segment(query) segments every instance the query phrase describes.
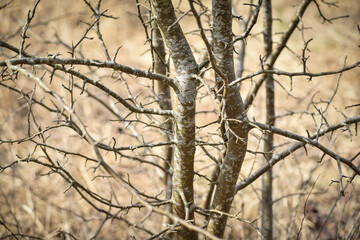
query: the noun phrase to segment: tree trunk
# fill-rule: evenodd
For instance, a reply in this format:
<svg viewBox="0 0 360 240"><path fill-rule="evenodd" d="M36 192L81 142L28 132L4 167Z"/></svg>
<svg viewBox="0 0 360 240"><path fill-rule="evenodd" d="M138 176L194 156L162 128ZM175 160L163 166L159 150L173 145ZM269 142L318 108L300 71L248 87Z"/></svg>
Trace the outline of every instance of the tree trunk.
<svg viewBox="0 0 360 240"><path fill-rule="evenodd" d="M232 24L232 4L231 0L214 0L212 5L213 23L213 48L217 71L221 72L222 78L216 73L217 90L223 87L222 98L222 120L225 124L225 132L224 141L227 141L226 148L215 191L214 198L211 209L215 212L223 212L228 213L234 198L235 191L235 187L242 164L245 156L247 145L247 137L249 129L247 123L243 122L247 118L242 99L239 92L239 86L237 85L230 87L227 85L235 79L235 75L233 57ZM210 217L209 223L207 228L209 232L219 237L222 237L226 226L227 216L223 214L212 213Z"/></svg>
<svg viewBox="0 0 360 240"><path fill-rule="evenodd" d="M167 68L165 60L166 55L165 52L165 48L160 31L157 26L157 25L154 21L152 24L152 40L154 63L154 71L163 75L167 75ZM158 99L159 104L161 109L166 110L172 110L170 87L166 84L157 80L156 85L156 92ZM173 154L173 146L166 146L161 149L162 153L161 166L165 169L170 170L172 162ZM160 119L163 129L167 129L163 133L163 141L167 142L172 140L168 131L172 131L172 120L165 116L161 116ZM171 175L165 172L161 179L162 183L165 189L165 199L170 199L172 191L172 182ZM167 216L163 216L162 229L166 229L171 222ZM166 204L165 211L172 212L171 206Z"/></svg>
<svg viewBox="0 0 360 240"><path fill-rule="evenodd" d="M175 133L174 138L175 145L174 152L173 181L173 186L172 197L174 214L183 219L194 222L194 213L195 207L193 197L194 162L195 146L195 116L196 80L192 77L198 73L198 66L175 15L174 8L170 0L152 0L151 3L155 19L159 27L164 40L169 50L171 58L174 64L176 72L176 80L177 78L175 93L174 114L175 121L174 126ZM180 226L176 234L177 239L197 239L197 233Z"/></svg>

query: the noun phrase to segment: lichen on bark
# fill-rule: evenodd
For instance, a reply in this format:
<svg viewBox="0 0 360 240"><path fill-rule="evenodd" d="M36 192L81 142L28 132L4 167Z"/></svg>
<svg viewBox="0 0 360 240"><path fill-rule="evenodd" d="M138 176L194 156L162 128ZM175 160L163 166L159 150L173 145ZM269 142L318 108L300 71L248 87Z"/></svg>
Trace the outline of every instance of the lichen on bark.
<svg viewBox="0 0 360 240"><path fill-rule="evenodd" d="M198 66L188 43L177 20L172 2L168 0L152 0L151 2L153 13L174 64L176 72L176 83L175 99L173 108L174 118L174 140L175 144L174 149L173 181L172 200L174 213L179 217L194 223L194 203L193 190L194 168L195 140L195 124L196 90L196 80L192 77L198 73ZM197 239L197 234L190 230L180 226L176 234L176 239Z"/></svg>
<svg viewBox="0 0 360 240"><path fill-rule="evenodd" d="M211 207L213 210L228 213L234 198L237 179L244 159L247 147L247 138L249 127L245 120L247 120L247 116L239 90L239 86L237 85L231 87L227 86L235 79L235 72L233 58L232 23L232 1L228 0L222 1L218 0L214 0L212 5L213 25L213 48L217 70L221 72L222 77L216 74L216 85L218 89L223 89L222 94L222 104L224 115L220 117L225 124L226 138L226 151L223 158L223 162L217 182L213 201ZM226 226L227 216L223 214L212 213L209 222L207 229L209 232L219 237L223 236Z"/></svg>

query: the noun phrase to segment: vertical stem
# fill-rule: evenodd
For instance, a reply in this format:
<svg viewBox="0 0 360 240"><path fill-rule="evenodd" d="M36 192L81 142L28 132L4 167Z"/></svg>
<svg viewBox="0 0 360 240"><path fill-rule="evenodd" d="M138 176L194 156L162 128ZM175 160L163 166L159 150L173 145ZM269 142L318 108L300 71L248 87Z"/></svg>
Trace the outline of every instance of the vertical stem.
<svg viewBox="0 0 360 240"><path fill-rule="evenodd" d="M152 41L154 61L154 71L161 74L166 75L167 73L167 67L165 61L165 48L160 31L156 24L154 20L152 23L153 26L152 31ZM166 110L172 110L170 87L166 84L157 80L156 85L156 93L158 97L159 104L161 109ZM173 151L173 146L166 146L161 149L162 153L163 160L161 165L166 169L170 169L172 163ZM172 181L171 176L167 173L165 173L161 180L165 189L165 198L170 200L172 191ZM165 116L162 116L160 120L162 123L162 128L171 131L172 129L172 120ZM171 223L168 217L164 215L162 225L162 229L167 228L169 223ZM170 134L164 130L163 135L163 141L171 141ZM172 213L170 205L166 205L165 210Z"/></svg>
<svg viewBox="0 0 360 240"><path fill-rule="evenodd" d="M217 75L216 80L217 87L223 86L223 96L222 100L223 114L221 117L224 124L225 132L224 141L227 141L227 148L223 158L222 164L216 186L213 203L211 207L213 210L229 213L235 194L235 187L245 155L247 146L247 137L249 129L247 123L241 120L247 119L245 109L240 94L238 84L229 88L228 84L235 79L235 75L233 53L232 28L232 0L213 0L212 6L213 24L213 51L217 68L226 79L223 79ZM207 230L211 233L219 237L223 236L226 227L227 217L223 214L216 214L211 214Z"/></svg>
<svg viewBox="0 0 360 240"><path fill-rule="evenodd" d="M304 14L308 6L313 0L303 0L299 7L295 17L292 20L288 28L284 33L282 36L280 41L276 48L271 54L267 59L267 65L265 65L265 69L267 70L272 69L276 61L285 47L287 43L297 26ZM263 82L264 80L265 82L265 77L262 77L257 81L253 84L244 102L245 107L247 108L251 105L254 100L255 97Z"/></svg>
<svg viewBox="0 0 360 240"><path fill-rule="evenodd" d="M151 5L155 19L167 46L176 71L176 80L175 101L173 106L175 119L174 128L175 133L174 138L175 145L174 150L173 179L172 199L174 214L181 218L194 223L194 214L195 206L193 196L194 165L195 143L195 117L196 89L197 83L194 75L198 75L198 67L193 54L180 26L177 20L173 6L170 0L151 0ZM182 226L181 225L176 233L176 238L186 240L197 239L197 233Z"/></svg>
<svg viewBox="0 0 360 240"><path fill-rule="evenodd" d="M262 196L261 209L262 213L261 216L261 231L265 238L269 240L273 239L273 223L272 200L272 170L271 168L263 175L262 182ZM271 0L264 0L264 45L266 57L270 56L272 52L272 7ZM274 92L274 83L272 74L268 74L265 76L266 86L266 123L270 125L274 125L275 123ZM273 132L266 132L264 139L264 149L266 161L268 161L272 158L273 144Z"/></svg>

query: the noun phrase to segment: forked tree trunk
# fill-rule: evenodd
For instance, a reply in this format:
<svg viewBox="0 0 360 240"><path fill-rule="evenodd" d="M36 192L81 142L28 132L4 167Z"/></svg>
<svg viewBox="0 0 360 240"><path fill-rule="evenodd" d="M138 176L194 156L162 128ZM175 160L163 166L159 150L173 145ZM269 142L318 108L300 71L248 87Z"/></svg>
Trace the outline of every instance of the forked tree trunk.
<svg viewBox="0 0 360 240"><path fill-rule="evenodd" d="M272 187L272 170L271 168L263 175L262 182L262 190L261 213L261 231L265 238L265 239L269 240L273 239L273 230ZM272 11L271 0L264 0L264 34L265 56L269 57L272 52ZM268 74L265 76L266 86L266 124L271 125L275 124L274 92L274 83L272 74ZM264 139L264 149L266 161L268 161L272 158L273 144L273 132L266 132Z"/></svg>
<svg viewBox="0 0 360 240"><path fill-rule="evenodd" d="M223 87L222 98L223 113L222 120L225 124L226 135L223 140L227 142L226 150L217 183L211 210L228 213L233 202L235 191L235 187L242 164L245 156L247 145L247 137L249 129L248 123L241 121L247 119L242 99L240 95L238 85L228 87L229 83L235 80L235 74L233 58L232 23L232 0L214 0L212 4L213 26L213 51L217 69L223 77L223 79L216 73L216 81L218 90ZM219 237L223 236L227 220L227 216L223 214L212 213L209 222L207 229L209 232Z"/></svg>
<svg viewBox="0 0 360 240"><path fill-rule="evenodd" d="M167 46L176 71L176 79L175 100L173 108L175 121L174 124L174 139L175 143L174 152L173 177L173 186L172 197L174 214L189 221L194 221L194 213L195 207L193 197L194 162L195 144L195 120L196 80L192 77L198 73L198 66L193 55L175 15L174 9L170 0L151 0L152 9L156 21ZM176 234L177 239L197 239L197 234L183 227L180 227Z"/></svg>

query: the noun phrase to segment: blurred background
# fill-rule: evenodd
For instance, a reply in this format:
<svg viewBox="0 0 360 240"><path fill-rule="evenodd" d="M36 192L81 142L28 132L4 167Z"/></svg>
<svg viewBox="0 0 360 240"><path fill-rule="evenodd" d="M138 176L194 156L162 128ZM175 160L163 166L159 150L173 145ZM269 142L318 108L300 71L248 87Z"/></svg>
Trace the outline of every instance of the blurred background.
<svg viewBox="0 0 360 240"><path fill-rule="evenodd" d="M160 216L152 214L150 220L142 222L146 209L134 209L119 212L117 220L105 221L105 215L92 206L59 175L50 173L49 168L34 163L14 165L0 172L0 220L14 231L47 239L61 238L98 239L147 239L149 235L137 229L137 224L158 233ZM339 197L339 185L331 181L339 179L338 164L327 156L321 161L322 153L308 145L307 152L302 148L273 167L274 183L274 235L276 239L295 239L303 219L302 239L314 239L325 222L320 239L343 239L355 223L360 211L359 177L355 178L346 188L344 197ZM288 44L275 65L276 69L291 72L301 72L303 67L299 58L306 41L312 38L306 53L310 57L307 62L308 71L313 73L335 70L358 61L360 54L360 6L356 0L347 0L328 5L319 0L322 13L329 19L340 16L349 16L328 22L323 21L315 4L311 3L300 24L304 31L296 30ZM321 117L313 106L326 111L326 119L330 125L360 114L360 107L345 107L360 103L360 68L351 71L319 78L295 77L275 76L277 127L305 136L307 131L314 134L321 123ZM44 0L39 3L34 19L29 27L26 51L30 54L43 57L59 53L59 58L70 58L69 48L80 40L94 19L92 12L84 2L79 0ZM151 69L152 63L151 54L142 23L139 19L136 1L102 0L101 10L116 18L101 18L100 23L102 36L112 58L120 46L116 59L117 63L145 70ZM81 89L75 89L74 94L76 99L75 108L89 130L97 140L110 145L115 142L120 146L139 145L137 133L148 143L154 143L158 139L159 131L135 121L136 116L130 116L127 123L121 122L100 103L89 97L88 93L80 94ZM98 195L109 199L122 206L132 205L134 200L129 193L99 169L95 173L92 168L96 163L86 162L78 156L59 152L50 148L53 160L59 163L79 182ZM29 114L29 106L22 96L2 86L0 90L0 140L13 140L26 138L29 131L35 134L36 130ZM105 159L113 168L128 177L132 184L149 195L164 195L158 172L151 166L132 159L137 157L151 161L153 157L143 149L125 152L121 158L104 152ZM125 98L129 91L148 107L156 106L150 97L152 85L151 81L126 75L116 76L109 70L96 70L96 74L84 67L76 67L81 71L92 77ZM20 47L22 30L29 10L33 8L34 0L15 0L0 11L0 40L15 46ZM231 213L251 221L259 217L260 180L237 193ZM345 158L350 159L359 152L360 142L355 127L350 126L351 133L337 130L331 137L323 137L320 142ZM273 30L274 48L294 16L300 0L279 0L273 2ZM259 19L247 41L244 76L261 69L259 57L263 55L262 10ZM70 129L52 129L47 144L85 155L91 153L91 148ZM0 165L5 166L17 160L34 154L40 156L39 150L34 141L25 141L19 144L0 144ZM199 89L197 108L197 126L203 126L217 119L219 107L204 87ZM105 52L94 31L90 31L75 52L76 57L106 60ZM225 235L227 239L253 239L258 235L250 225L229 218L229 227ZM203 45L192 16L185 16L180 23L198 59ZM248 111L248 118L265 122L265 92L263 87ZM264 164L262 156L248 153L239 177L239 182ZM43 129L54 124L60 117L34 104L33 109L38 125ZM197 147L195 168L201 174L209 177L215 164ZM34 96L49 104L49 100L40 88L34 88L35 83L20 77L14 86L27 93L35 90ZM130 112L95 87L87 86L89 91L107 104L113 106L124 118ZM219 126L215 124L197 130L199 139L208 142L219 142ZM63 86L70 77L59 72L52 82L45 80L58 94L68 100L70 96ZM195 176L195 202L200 205L209 186L205 178ZM262 132L252 129L249 141L249 150L261 151ZM292 142L285 138L275 135L275 154L289 147ZM239 15L246 19L250 8L245 1L233 1ZM241 92L244 99L253 83L255 78L242 82ZM187 1L174 1L174 5L179 7L179 14L189 9ZM17 55L0 47L1 61ZM213 85L213 74L210 70L203 76L209 86ZM9 236L9 230L0 225L0 237ZM139 1L141 12L147 14L146 1ZM240 25L234 19L234 34L241 34ZM217 158L221 148L208 149ZM352 176L353 172L343 165L344 175ZM211 1L201 1L206 5L211 6ZM161 152L161 148L155 148L154 153ZM105 206L95 203L99 210ZM9 1L0 0L1 6ZM37 75L41 76L42 69L38 69ZM197 215L197 221L201 222L202 217ZM304 207L306 202L306 214L304 218ZM353 163L359 164L359 157ZM89 1L95 6L97 1Z"/></svg>

